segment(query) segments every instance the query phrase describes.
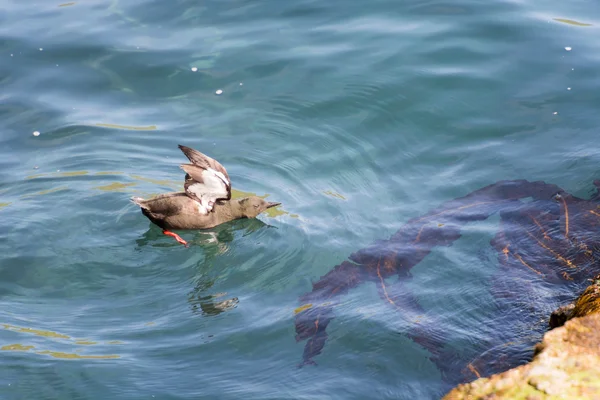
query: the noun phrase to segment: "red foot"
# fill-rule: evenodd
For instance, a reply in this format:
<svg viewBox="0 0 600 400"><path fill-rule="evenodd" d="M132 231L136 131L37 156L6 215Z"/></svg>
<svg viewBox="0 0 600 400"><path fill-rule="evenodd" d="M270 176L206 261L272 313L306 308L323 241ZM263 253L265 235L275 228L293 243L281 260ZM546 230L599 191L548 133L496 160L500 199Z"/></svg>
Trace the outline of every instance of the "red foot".
<svg viewBox="0 0 600 400"><path fill-rule="evenodd" d="M165 230L163 230L163 234L174 237L177 241L178 242L188 247L188 243L178 235L175 233Z"/></svg>

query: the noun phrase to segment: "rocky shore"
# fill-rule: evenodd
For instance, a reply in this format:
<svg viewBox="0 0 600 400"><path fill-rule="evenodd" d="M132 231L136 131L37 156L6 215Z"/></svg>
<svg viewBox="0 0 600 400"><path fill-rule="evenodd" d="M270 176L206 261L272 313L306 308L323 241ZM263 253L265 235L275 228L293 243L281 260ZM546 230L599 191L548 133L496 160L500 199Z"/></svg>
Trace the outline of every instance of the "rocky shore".
<svg viewBox="0 0 600 400"><path fill-rule="evenodd" d="M552 313L549 320L551 330L546 333L541 343L536 346L533 358L529 363L507 371L458 386L445 395L444 400L509 399L537 400L554 399L600 399L600 274L592 280L592 284L571 304L561 307Z"/></svg>

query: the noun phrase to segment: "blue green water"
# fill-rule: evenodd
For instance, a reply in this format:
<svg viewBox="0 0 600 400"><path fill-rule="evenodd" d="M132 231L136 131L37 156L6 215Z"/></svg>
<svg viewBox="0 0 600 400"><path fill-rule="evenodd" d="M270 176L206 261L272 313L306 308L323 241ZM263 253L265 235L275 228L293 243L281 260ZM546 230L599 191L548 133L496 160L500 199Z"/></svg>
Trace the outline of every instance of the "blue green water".
<svg viewBox="0 0 600 400"><path fill-rule="evenodd" d="M585 198L600 175L597 128L600 124L600 4L592 1L393 1L233 0L183 1L99 0L67 2L7 0L0 11L0 393L1 399L310 399L433 398L440 395L441 379L424 350L401 334L403 319L381 300L374 285L364 285L348 293L328 329L329 340L315 367L297 368L305 343L295 343L294 314L299 298L314 282L354 251L393 234L403 222L444 202L501 179L545 180ZM181 235L192 244L185 249L150 223L127 198L180 189L182 179L180 142L217 158L227 169L235 189L284 203L279 213L223 225L208 233L190 232ZM411 287L431 312L447 320L449 330L475 329L484 319L490 274L498 267L488 242L497 227L490 221L477 225L454 246L437 250L412 271Z"/></svg>

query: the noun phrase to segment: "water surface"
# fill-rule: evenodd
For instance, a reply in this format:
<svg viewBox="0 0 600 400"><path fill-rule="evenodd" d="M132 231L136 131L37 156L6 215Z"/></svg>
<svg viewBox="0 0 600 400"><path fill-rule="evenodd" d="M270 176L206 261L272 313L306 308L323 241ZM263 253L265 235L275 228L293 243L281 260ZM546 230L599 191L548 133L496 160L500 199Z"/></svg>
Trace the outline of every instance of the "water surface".
<svg viewBox="0 0 600 400"><path fill-rule="evenodd" d="M128 399L435 398L443 388L438 372L423 349L402 335L403 319L380 299L373 284L350 291L329 327L329 341L316 367L297 369L304 345L295 343L293 319L299 296L310 290L311 284L356 250L394 233L403 222L444 202L501 179L544 180L586 198L600 174L600 152L596 146L600 99L600 6L594 2L472 1L312 1L173 1L127 0L58 2L8 1L0 12L0 268L0 398ZM127 199L182 188L180 143L202 150L225 165L236 189L283 202L282 212L183 235L193 245L186 249L151 225ZM491 220L477 225L454 246L437 250L413 270L411 286L431 312L448 322L448 330L484 336L489 279L498 264L488 244L498 226Z"/></svg>

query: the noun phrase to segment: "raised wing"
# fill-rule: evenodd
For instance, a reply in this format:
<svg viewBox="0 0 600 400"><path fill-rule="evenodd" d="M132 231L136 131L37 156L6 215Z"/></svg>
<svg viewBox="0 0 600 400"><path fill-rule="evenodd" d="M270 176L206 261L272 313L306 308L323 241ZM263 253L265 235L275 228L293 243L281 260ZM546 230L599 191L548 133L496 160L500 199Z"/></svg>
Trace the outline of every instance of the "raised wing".
<svg viewBox="0 0 600 400"><path fill-rule="evenodd" d="M211 212L216 201L221 200L227 200L231 199L231 186L227 172L223 166L217 161L195 150L185 146L179 145L179 147L193 164L184 164L180 167L186 172L186 176L184 186L186 194L195 200L200 204L199 211L204 214Z"/></svg>
<svg viewBox="0 0 600 400"><path fill-rule="evenodd" d="M186 146L177 145L190 161L193 164L204 169L211 169L223 175L224 180L230 185L230 179L226 170L218 161L196 150Z"/></svg>

